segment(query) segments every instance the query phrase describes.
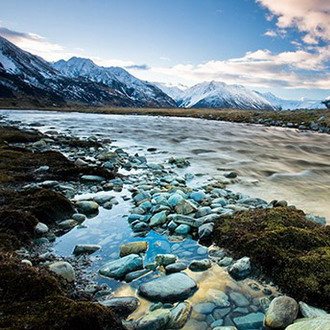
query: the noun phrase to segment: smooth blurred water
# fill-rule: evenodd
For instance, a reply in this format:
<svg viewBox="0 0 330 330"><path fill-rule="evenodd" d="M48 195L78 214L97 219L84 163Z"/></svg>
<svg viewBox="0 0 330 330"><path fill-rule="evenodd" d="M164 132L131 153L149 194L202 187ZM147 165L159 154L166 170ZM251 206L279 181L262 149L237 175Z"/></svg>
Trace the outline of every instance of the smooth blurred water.
<svg viewBox="0 0 330 330"><path fill-rule="evenodd" d="M274 199L283 199L309 213L330 218L330 135L323 134L307 131L303 132L293 129L268 127L188 118L158 117L123 115L114 115L48 112L1 110L0 114L6 114L13 120L20 120L27 123L40 122L43 126L37 128L43 131L47 130L51 127L59 131L83 137L93 135L119 140L115 143L120 147L124 147L130 152L138 152L145 155L151 162L160 162L172 156L189 158L191 165L189 171L203 174L209 177L221 177L224 170L237 170L240 174L241 181L228 187L233 190L241 192L270 201ZM158 152L151 154L145 150L150 147L156 147Z"/></svg>

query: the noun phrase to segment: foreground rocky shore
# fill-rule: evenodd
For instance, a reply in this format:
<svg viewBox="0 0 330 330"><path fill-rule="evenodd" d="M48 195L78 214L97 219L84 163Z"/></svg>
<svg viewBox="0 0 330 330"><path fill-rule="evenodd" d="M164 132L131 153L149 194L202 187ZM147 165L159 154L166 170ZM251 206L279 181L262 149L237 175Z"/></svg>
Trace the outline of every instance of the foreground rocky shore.
<svg viewBox="0 0 330 330"><path fill-rule="evenodd" d="M0 130L0 179L2 184L0 220L2 277L0 287L2 293L0 327L7 327L91 329L98 328L177 329L185 326L189 329L260 329L265 325L271 328L316 329L315 324L327 330L330 292L329 288L330 252L329 227L323 225L324 219L307 215L282 201L267 202L225 189L226 181L238 180L236 172L225 173L224 181L212 181L201 186L191 187L188 182L193 178L192 172L180 177L175 170L189 166L188 160L170 158L166 164L148 163L144 156L130 155L120 148L112 149L110 140L99 141L96 137L80 140L50 131L45 135L33 130L25 131L3 126ZM100 208L110 209L119 203L111 194L97 195L89 199L69 201L79 192L105 192L120 191L126 187L130 190L131 212L125 220L129 223L137 241L117 246L121 257L104 263L99 272L102 276L124 282L137 283L137 296L113 297L107 288L89 283L82 284L79 270L88 257L103 247L86 243L75 246L73 253L76 257L67 260L43 252L43 247L77 226L82 226L86 218L97 214ZM217 245L204 249L199 259L189 261L179 258L180 245L169 253L156 255L152 262L145 263L145 255L152 247L144 239L152 229L175 240L191 238L209 247L213 242ZM202 291L203 284L194 279L195 275L219 270L227 271L234 282L225 291L209 287L203 299L196 304L189 302ZM138 310L141 299L150 301L150 309L137 318L128 316ZM262 298L236 289L235 282L248 281L251 292L262 293ZM272 280L285 293L293 297L282 296L276 288L265 284L259 279ZM119 175L117 169L142 170L141 174ZM116 315L129 319L121 324ZM49 149L56 149L66 154L69 159L61 153ZM188 256L190 251L180 251ZM312 308L307 303L323 309ZM299 323L292 324L298 317Z"/></svg>

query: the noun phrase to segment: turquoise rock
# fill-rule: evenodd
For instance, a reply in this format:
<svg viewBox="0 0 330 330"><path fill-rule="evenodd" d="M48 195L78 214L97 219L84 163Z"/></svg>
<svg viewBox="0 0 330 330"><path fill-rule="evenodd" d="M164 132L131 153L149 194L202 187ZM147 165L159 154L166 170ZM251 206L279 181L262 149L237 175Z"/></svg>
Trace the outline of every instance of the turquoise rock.
<svg viewBox="0 0 330 330"><path fill-rule="evenodd" d="M191 228L189 225L184 224L180 224L175 230L176 233L180 235L186 235L190 232Z"/></svg>
<svg viewBox="0 0 330 330"><path fill-rule="evenodd" d="M253 313L243 316L234 318L233 320L237 328L241 330L260 328L263 326L264 316L265 316L263 313L259 312L257 313Z"/></svg>
<svg viewBox="0 0 330 330"><path fill-rule="evenodd" d="M152 227L161 225L165 223L167 218L167 213L166 211L162 211L158 213L154 214L150 220L150 224L148 224Z"/></svg>
<svg viewBox="0 0 330 330"><path fill-rule="evenodd" d="M100 274L111 278L115 278L118 279L123 277L128 273L137 270L141 269L143 267L143 263L142 259L139 255L135 254L131 254L129 255L114 261L112 261L102 266L103 267L99 270Z"/></svg>

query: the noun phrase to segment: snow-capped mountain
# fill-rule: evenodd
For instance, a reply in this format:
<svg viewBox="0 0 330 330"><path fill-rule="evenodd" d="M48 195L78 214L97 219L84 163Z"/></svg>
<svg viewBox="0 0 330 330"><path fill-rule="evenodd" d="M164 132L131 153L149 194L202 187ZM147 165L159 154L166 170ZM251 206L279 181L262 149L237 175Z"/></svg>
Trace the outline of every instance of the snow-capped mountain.
<svg viewBox="0 0 330 330"><path fill-rule="evenodd" d="M267 93L262 93L256 92L259 94L269 101L272 104L276 106L282 110L286 110L307 109L324 109L327 107L320 101L307 99L303 98L299 100L289 100L280 98L269 92Z"/></svg>
<svg viewBox="0 0 330 330"><path fill-rule="evenodd" d="M101 83L116 90L124 96L126 96L135 101L142 102L147 106L164 107L176 107L175 102L159 88L149 82L143 81L135 77L122 68L118 67L102 67L95 64L92 60L84 58L73 57L67 61L61 60L57 62L53 63L53 67L67 77L74 78L84 77L94 82Z"/></svg>
<svg viewBox="0 0 330 330"><path fill-rule="evenodd" d="M178 106L190 108L190 107L219 108L258 109L283 110L310 109L324 109L327 107L321 101L305 99L295 100L288 100L280 98L269 92L265 93L250 90L240 85L228 85L222 82L211 81L195 85L190 88L181 85L177 86L172 84L154 83L176 101Z"/></svg>
<svg viewBox="0 0 330 330"><path fill-rule="evenodd" d="M213 81L209 82L206 82L195 85L183 92L176 101L180 107L193 108L223 108L246 109L254 109L277 110L278 108L272 104L266 99L259 94L240 85L228 85L222 82Z"/></svg>
<svg viewBox="0 0 330 330"><path fill-rule="evenodd" d="M189 89L187 88L189 87L182 84L176 85L169 83L154 82L153 84L157 86L159 88L165 93L171 97L172 99L176 101L182 99L182 97L184 94L185 90Z"/></svg>
<svg viewBox="0 0 330 330"><path fill-rule="evenodd" d="M19 48L4 38L0 37L0 97L7 98L24 100L30 103L41 105L59 105L82 104L100 106L119 106L142 107L156 106L159 107L174 107L175 103L172 99L156 87L133 77L123 69L117 68L112 68L113 80L113 85L107 84L105 80L99 79L92 79L87 76L74 74L71 75L62 73L51 64L45 61L39 57L31 54ZM96 69L94 63L88 60L84 60L81 67L77 67L77 71L91 68Z"/></svg>

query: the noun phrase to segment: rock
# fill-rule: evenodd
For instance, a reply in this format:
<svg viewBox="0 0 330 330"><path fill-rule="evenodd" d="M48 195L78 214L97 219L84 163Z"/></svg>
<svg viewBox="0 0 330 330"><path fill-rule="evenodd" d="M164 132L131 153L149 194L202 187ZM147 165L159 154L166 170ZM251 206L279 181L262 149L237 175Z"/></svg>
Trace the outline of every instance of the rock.
<svg viewBox="0 0 330 330"><path fill-rule="evenodd" d="M83 175L81 178L82 181L95 182L101 182L105 180L103 177L95 175Z"/></svg>
<svg viewBox="0 0 330 330"><path fill-rule="evenodd" d="M198 218L200 218L212 213L212 211L211 207L207 206L199 208L197 212L196 213L195 217Z"/></svg>
<svg viewBox="0 0 330 330"><path fill-rule="evenodd" d="M35 228L35 230L36 234L41 235L42 235L46 234L49 230L48 226L45 224L41 222L38 222Z"/></svg>
<svg viewBox="0 0 330 330"><path fill-rule="evenodd" d="M78 222L79 223L81 223L86 220L86 216L84 214L76 213L72 215L72 219Z"/></svg>
<svg viewBox="0 0 330 330"><path fill-rule="evenodd" d="M140 232L144 231L149 230L149 226L146 223L142 222L137 222L139 223L135 223L132 227L132 230L135 232Z"/></svg>
<svg viewBox="0 0 330 330"><path fill-rule="evenodd" d="M175 233L176 233L180 235L186 235L190 232L191 228L189 225L184 224L180 224L177 228L176 226Z"/></svg>
<svg viewBox="0 0 330 330"><path fill-rule="evenodd" d="M231 305L229 301L229 297L222 291L217 289L209 289L206 294L208 300L213 302L219 307L223 307L221 308L228 307Z"/></svg>
<svg viewBox="0 0 330 330"><path fill-rule="evenodd" d="M262 327L263 325L264 317L265 315L260 312L256 312L258 313L253 313L243 316L234 318L233 321L239 330L252 329L258 329Z"/></svg>
<svg viewBox="0 0 330 330"><path fill-rule="evenodd" d="M293 323L293 322L297 317L299 309L297 302L293 298L285 296L280 296L272 300L268 309L266 313L265 320L265 325L271 328L284 328Z"/></svg>
<svg viewBox="0 0 330 330"><path fill-rule="evenodd" d="M203 303L199 303L193 306L193 310L198 313L203 314L208 314L212 313L212 312L216 307L217 306L213 303L207 302Z"/></svg>
<svg viewBox="0 0 330 330"><path fill-rule="evenodd" d="M31 261L27 259L23 259L22 261L21 259L21 263L22 263L31 267L33 266L32 262Z"/></svg>
<svg viewBox="0 0 330 330"><path fill-rule="evenodd" d="M224 321L222 319L218 319L211 323L211 328L213 329L219 327L221 327L222 326Z"/></svg>
<svg viewBox="0 0 330 330"><path fill-rule="evenodd" d="M223 318L230 313L231 309L232 308L216 308L213 312L212 314L215 319L221 319Z"/></svg>
<svg viewBox="0 0 330 330"><path fill-rule="evenodd" d="M296 323L290 325L285 329L288 330L330 330L330 315L325 315L319 317L308 319L304 319Z"/></svg>
<svg viewBox="0 0 330 330"><path fill-rule="evenodd" d="M97 213L99 208L99 206L96 202L92 201L77 201L75 205L81 213L86 214L90 214Z"/></svg>
<svg viewBox="0 0 330 330"><path fill-rule="evenodd" d="M173 221L170 221L170 222L167 227L169 230L173 231L177 228L177 224Z"/></svg>
<svg viewBox="0 0 330 330"><path fill-rule="evenodd" d="M190 198L196 202L200 203L202 201L207 198L207 195L202 191L196 191L198 192L193 192L190 194Z"/></svg>
<svg viewBox="0 0 330 330"><path fill-rule="evenodd" d="M167 274L179 272L186 269L187 267L187 265L185 263L181 262L177 262L166 266L165 269Z"/></svg>
<svg viewBox="0 0 330 330"><path fill-rule="evenodd" d="M200 239L203 240L210 238L210 237L212 234L214 229L214 225L211 223L207 223L202 225L198 228L198 234Z"/></svg>
<svg viewBox="0 0 330 330"><path fill-rule="evenodd" d="M176 193L172 195L168 198L168 204L171 208L175 208L184 198L178 193Z"/></svg>
<svg viewBox="0 0 330 330"><path fill-rule="evenodd" d="M101 246L100 245L84 244L78 244L80 245L76 245L73 251L74 256L75 255L86 254L91 254L95 252L101 248Z"/></svg>
<svg viewBox="0 0 330 330"><path fill-rule="evenodd" d="M60 261L53 263L48 266L50 270L63 278L68 282L74 282L75 280L75 272L71 264L67 262L63 261Z"/></svg>
<svg viewBox="0 0 330 330"><path fill-rule="evenodd" d="M142 284L139 288L138 293L142 296L152 301L159 302L174 302L188 298L193 292L197 287L197 283L187 275L183 273L176 273L169 275L158 278Z"/></svg>
<svg viewBox="0 0 330 330"><path fill-rule="evenodd" d="M328 314L327 312L321 309L314 307L311 306L301 301L300 300L299 305L300 311L302 315L306 318L310 318L321 317Z"/></svg>
<svg viewBox="0 0 330 330"><path fill-rule="evenodd" d="M76 226L77 224L77 222L76 221L72 219L67 219L69 220L65 220L58 223L57 225L59 228L64 230L72 228Z"/></svg>
<svg viewBox="0 0 330 330"><path fill-rule="evenodd" d="M144 253L147 251L148 247L148 242L144 241L136 241L138 242L127 243L129 244L124 244L120 246L120 257L123 257L132 254L137 254Z"/></svg>
<svg viewBox="0 0 330 330"><path fill-rule="evenodd" d="M155 258L156 263L161 266L166 266L170 264L175 263L177 259L177 256L173 254L158 254Z"/></svg>
<svg viewBox="0 0 330 330"><path fill-rule="evenodd" d="M98 196L95 196L93 199L97 204L102 205L103 205L108 202L115 198L114 196L110 195L102 195ZM111 201L110 204L112 204Z"/></svg>
<svg viewBox="0 0 330 330"><path fill-rule="evenodd" d="M192 308L191 304L188 302L181 302L171 310L170 320L169 321L167 325L168 330L169 329L180 329L184 326L188 319Z"/></svg>
<svg viewBox="0 0 330 330"><path fill-rule="evenodd" d="M172 214L168 216L168 220L173 221L178 224L185 224L195 228L197 228L203 224L203 223L200 219L196 219L188 216L185 216L177 214Z"/></svg>
<svg viewBox="0 0 330 330"><path fill-rule="evenodd" d="M194 204L187 200L183 199L175 206L175 209L176 213L186 215L197 211L198 209Z"/></svg>
<svg viewBox="0 0 330 330"><path fill-rule="evenodd" d="M88 164L87 162L80 158L79 158L73 163L77 166L87 166Z"/></svg>
<svg viewBox="0 0 330 330"><path fill-rule="evenodd" d="M234 171L233 171L231 172L230 172L224 175L226 178L232 179L237 177L238 175L238 173Z"/></svg>
<svg viewBox="0 0 330 330"><path fill-rule="evenodd" d="M133 197L134 202L138 204L139 204L144 201L149 200L151 199L151 195L148 193L143 191L139 193Z"/></svg>
<svg viewBox="0 0 330 330"><path fill-rule="evenodd" d="M114 312L120 316L120 317L125 318L135 311L138 307L140 303L139 299L135 297L116 297L105 300L99 301L100 304L104 306L111 307Z"/></svg>
<svg viewBox="0 0 330 330"><path fill-rule="evenodd" d="M229 274L235 279L238 280L243 279L249 275L251 271L251 267L250 258L246 257L243 257L232 264L228 269Z"/></svg>
<svg viewBox="0 0 330 330"><path fill-rule="evenodd" d="M137 330L161 330L165 329L166 325L169 321L170 320L171 312L167 309L157 309L153 311L148 313L140 319L138 320L137 325Z"/></svg>
<svg viewBox="0 0 330 330"><path fill-rule="evenodd" d="M207 259L202 259L204 260L194 260L190 263L189 268L190 270L195 271L204 271L211 267L212 265L212 264L211 260Z"/></svg>
<svg viewBox="0 0 330 330"><path fill-rule="evenodd" d="M115 278L117 279L122 278L128 273L143 268L143 263L142 259L139 255L135 254L131 254L129 255L114 261L112 261L106 264L99 270L100 274L109 277Z"/></svg>
<svg viewBox="0 0 330 330"><path fill-rule="evenodd" d="M165 223L166 221L167 216L167 212L166 211L162 211L158 213L154 214L150 220L150 226L152 227L161 225Z"/></svg>
<svg viewBox="0 0 330 330"><path fill-rule="evenodd" d="M224 267L228 266L233 262L233 258L229 257L225 257L219 261L218 264L220 266L224 266Z"/></svg>
<svg viewBox="0 0 330 330"><path fill-rule="evenodd" d="M150 273L151 270L147 269L141 269L143 270L139 270L132 272L131 272L125 275L125 280L126 282L130 282L147 274Z"/></svg>
<svg viewBox="0 0 330 330"><path fill-rule="evenodd" d="M229 295L231 299L234 303L236 306L240 307L244 307L249 305L250 303L248 299L242 294L238 292L231 292Z"/></svg>
<svg viewBox="0 0 330 330"><path fill-rule="evenodd" d="M218 326L212 329L213 330L237 330L237 328L232 326Z"/></svg>

